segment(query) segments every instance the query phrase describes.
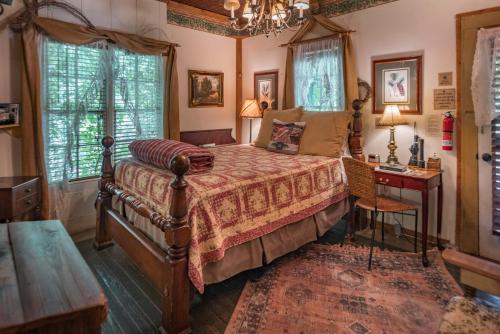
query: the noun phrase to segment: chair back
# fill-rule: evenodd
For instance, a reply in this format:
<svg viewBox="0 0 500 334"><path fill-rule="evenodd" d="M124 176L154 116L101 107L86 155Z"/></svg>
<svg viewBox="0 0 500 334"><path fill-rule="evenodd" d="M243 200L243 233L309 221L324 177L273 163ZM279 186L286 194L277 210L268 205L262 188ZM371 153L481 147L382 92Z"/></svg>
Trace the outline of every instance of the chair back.
<svg viewBox="0 0 500 334"><path fill-rule="evenodd" d="M347 176L349 186L350 194L367 202L371 206L376 207L376 186L374 168L366 163L349 157L343 157L342 160Z"/></svg>

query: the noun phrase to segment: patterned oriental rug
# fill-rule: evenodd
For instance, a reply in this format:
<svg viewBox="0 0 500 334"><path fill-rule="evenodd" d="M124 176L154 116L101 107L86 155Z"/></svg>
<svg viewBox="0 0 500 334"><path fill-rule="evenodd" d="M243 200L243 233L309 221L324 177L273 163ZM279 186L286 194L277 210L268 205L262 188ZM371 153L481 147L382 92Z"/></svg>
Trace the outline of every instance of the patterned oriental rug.
<svg viewBox="0 0 500 334"><path fill-rule="evenodd" d="M425 269L421 263L421 258L418 254L383 251L375 248L371 273L367 269L369 248L363 247L332 245L309 245L281 259L256 280L247 282L227 327L225 333L289 333L293 334L328 333L380 334L385 333L436 333L447 303L453 296L462 295L461 289L448 272L438 250L427 252L431 265Z"/></svg>

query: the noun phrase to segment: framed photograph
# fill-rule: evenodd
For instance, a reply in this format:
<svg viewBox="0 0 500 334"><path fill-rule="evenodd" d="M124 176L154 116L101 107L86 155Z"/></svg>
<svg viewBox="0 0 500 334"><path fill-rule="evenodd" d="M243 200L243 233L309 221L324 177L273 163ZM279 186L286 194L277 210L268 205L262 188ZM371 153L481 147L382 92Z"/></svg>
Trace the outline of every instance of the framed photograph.
<svg viewBox="0 0 500 334"><path fill-rule="evenodd" d="M19 126L20 124L20 105L18 104L4 103L0 103L0 128L5 128Z"/></svg>
<svg viewBox="0 0 500 334"><path fill-rule="evenodd" d="M262 107L262 102L267 102L268 107L274 110L278 110L278 82L279 70L270 70L272 71L256 72L254 74L254 97L258 102L262 109L267 109Z"/></svg>
<svg viewBox="0 0 500 334"><path fill-rule="evenodd" d="M224 107L224 90L223 86L224 82L224 73L218 72L211 72L190 70L188 71L189 79L189 107L193 108L196 107Z"/></svg>
<svg viewBox="0 0 500 334"><path fill-rule="evenodd" d="M373 104L373 113L378 114L383 114L386 105L398 105L402 114L422 114L421 105L421 97L422 93L421 80L421 72L422 56L416 56L414 57L407 57L382 60L374 60L372 63L372 85L374 93Z"/></svg>

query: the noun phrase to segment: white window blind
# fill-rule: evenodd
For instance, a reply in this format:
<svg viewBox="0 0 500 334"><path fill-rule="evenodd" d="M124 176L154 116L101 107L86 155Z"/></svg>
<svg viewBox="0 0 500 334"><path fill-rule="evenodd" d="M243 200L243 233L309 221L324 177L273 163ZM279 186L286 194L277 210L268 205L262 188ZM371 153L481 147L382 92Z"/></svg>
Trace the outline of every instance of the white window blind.
<svg viewBox="0 0 500 334"><path fill-rule="evenodd" d="M114 47L108 47L104 44L87 46L76 46L45 39L43 43L42 76L44 133L45 155L49 183L67 180L73 180L98 176L100 171L102 148L100 142L104 135L115 136L114 157L115 162L129 155L128 144L136 138L161 138L163 134L163 74L161 57L136 54Z"/></svg>
<svg viewBox="0 0 500 334"><path fill-rule="evenodd" d="M492 159L492 163L493 207L493 233L499 235L500 235L500 116L492 121L492 151L494 158ZM492 76L492 90L495 112L500 115L500 35L497 35L495 39L493 51L492 68L493 75Z"/></svg>
<svg viewBox="0 0 500 334"><path fill-rule="evenodd" d="M345 111L345 99L343 55L343 46L340 38L333 38L294 45L294 84L295 106L302 106L308 111Z"/></svg>

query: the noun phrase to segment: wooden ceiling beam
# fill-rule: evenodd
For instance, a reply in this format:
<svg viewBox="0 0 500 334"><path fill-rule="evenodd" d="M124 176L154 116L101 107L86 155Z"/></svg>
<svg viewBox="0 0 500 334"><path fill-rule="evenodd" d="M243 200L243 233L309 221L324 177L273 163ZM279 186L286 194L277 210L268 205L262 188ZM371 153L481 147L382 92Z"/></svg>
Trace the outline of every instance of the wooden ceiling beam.
<svg viewBox="0 0 500 334"><path fill-rule="evenodd" d="M210 21L215 22L220 24L229 25L228 17L220 14L205 10L195 7L170 0L157 0L166 3L169 10L189 16L193 16L205 19Z"/></svg>

